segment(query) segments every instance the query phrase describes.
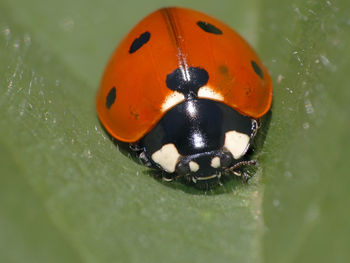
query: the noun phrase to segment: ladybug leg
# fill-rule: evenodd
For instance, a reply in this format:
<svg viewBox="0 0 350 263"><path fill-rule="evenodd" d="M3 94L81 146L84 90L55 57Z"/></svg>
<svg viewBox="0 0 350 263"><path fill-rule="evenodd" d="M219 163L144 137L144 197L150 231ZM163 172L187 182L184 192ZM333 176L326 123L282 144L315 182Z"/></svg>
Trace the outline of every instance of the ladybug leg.
<svg viewBox="0 0 350 263"><path fill-rule="evenodd" d="M138 156L142 164L148 167L151 167L152 165L152 164L148 158L145 152L143 151L138 155L140 156Z"/></svg>
<svg viewBox="0 0 350 263"><path fill-rule="evenodd" d="M162 180L163 180L167 182L171 182L180 178L184 176L182 175L178 175L170 177L166 177L168 176L164 175L168 173L163 173L162 176Z"/></svg>
<svg viewBox="0 0 350 263"><path fill-rule="evenodd" d="M218 177L217 178L217 182L219 186L223 186L223 184L220 179L221 177L222 176Z"/></svg>
<svg viewBox="0 0 350 263"><path fill-rule="evenodd" d="M237 176L242 176L243 180L243 183L247 183L249 176L246 172L242 171L237 171L236 169L242 166L257 166L258 164L257 160L251 160L247 161L243 161L239 162L234 165L230 167L225 170L226 173L230 172Z"/></svg>
<svg viewBox="0 0 350 263"><path fill-rule="evenodd" d="M245 172L243 172L242 175L243 179L243 183L246 184L247 183L249 178L250 178L248 174Z"/></svg>
<svg viewBox="0 0 350 263"><path fill-rule="evenodd" d="M251 139L253 139L257 133L258 129L260 128L261 124L259 120L252 119L252 128Z"/></svg>
<svg viewBox="0 0 350 263"><path fill-rule="evenodd" d="M166 177L163 173L162 178L162 180L166 182L171 182L175 179L172 177Z"/></svg>
<svg viewBox="0 0 350 263"><path fill-rule="evenodd" d="M138 152L143 151L144 148L142 146L137 143L131 143L130 142L129 147L132 151Z"/></svg>
<svg viewBox="0 0 350 263"><path fill-rule="evenodd" d="M145 151L144 147L140 144L136 142L137 143L131 143L129 144L129 148L133 151L137 153L138 157L142 164L148 167L151 167L152 165L151 161L150 161L145 152Z"/></svg>
<svg viewBox="0 0 350 263"><path fill-rule="evenodd" d="M234 173L237 171L233 171L242 166L256 166L258 165L258 161L256 160L249 160L247 161L243 161L239 162L232 166L226 169L225 171L230 171Z"/></svg>
<svg viewBox="0 0 350 263"><path fill-rule="evenodd" d="M235 175L243 178L243 183L246 184L249 178L249 176L246 172L242 171L233 171L231 172Z"/></svg>

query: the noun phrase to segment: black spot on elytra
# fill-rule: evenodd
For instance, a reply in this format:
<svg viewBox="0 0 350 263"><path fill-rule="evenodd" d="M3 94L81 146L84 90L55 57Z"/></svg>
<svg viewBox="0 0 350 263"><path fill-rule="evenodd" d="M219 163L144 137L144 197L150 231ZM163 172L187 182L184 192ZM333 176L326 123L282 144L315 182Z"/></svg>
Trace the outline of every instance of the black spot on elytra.
<svg viewBox="0 0 350 263"><path fill-rule="evenodd" d="M222 34L222 31L218 28L211 24L203 21L198 21L197 24L200 28L209 33L221 35L219 34Z"/></svg>
<svg viewBox="0 0 350 263"><path fill-rule="evenodd" d="M139 49L145 44L149 41L151 34L147 31L143 33L140 36L134 40L130 47L129 52L131 54L135 52Z"/></svg>
<svg viewBox="0 0 350 263"><path fill-rule="evenodd" d="M109 108L114 104L116 97L116 89L114 86L108 93L107 97L106 98L106 105L107 109L111 109Z"/></svg>
<svg viewBox="0 0 350 263"><path fill-rule="evenodd" d="M184 69L178 68L171 73L167 75L166 82L167 87L172 90L180 92L184 94L186 98L196 96L198 91L200 87L204 86L208 82L209 76L208 72L204 69L197 67L191 67L186 70Z"/></svg>
<svg viewBox="0 0 350 263"><path fill-rule="evenodd" d="M251 63L252 66L256 74L262 79L264 79L263 73L261 68L258 66L256 62L252 60Z"/></svg>

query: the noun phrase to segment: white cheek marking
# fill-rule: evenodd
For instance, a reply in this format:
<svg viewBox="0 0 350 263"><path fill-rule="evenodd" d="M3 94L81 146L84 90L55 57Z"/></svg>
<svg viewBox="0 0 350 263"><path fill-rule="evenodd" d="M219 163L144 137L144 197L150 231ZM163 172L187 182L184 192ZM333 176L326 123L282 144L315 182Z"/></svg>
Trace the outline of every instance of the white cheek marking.
<svg viewBox="0 0 350 263"><path fill-rule="evenodd" d="M209 87L208 86L204 86L200 88L198 92L198 97L203 98L207 98L216 100L221 101L223 101L223 96L219 93L218 93Z"/></svg>
<svg viewBox="0 0 350 263"><path fill-rule="evenodd" d="M224 146L230 151L235 159L239 159L241 157L245 154L249 147L249 145L250 137L244 133L240 133L236 131L230 131L225 133L225 142Z"/></svg>
<svg viewBox="0 0 350 263"><path fill-rule="evenodd" d="M164 112L176 105L185 100L185 98L183 94L176 91L175 91L168 95L162 105L162 111Z"/></svg>
<svg viewBox="0 0 350 263"><path fill-rule="evenodd" d="M216 168L220 167L221 166L220 159L219 157L214 157L211 161L211 167Z"/></svg>
<svg viewBox="0 0 350 263"><path fill-rule="evenodd" d="M174 144L166 144L159 150L153 153L151 157L153 161L160 165L165 171L171 173L175 171L175 168L177 163L180 156Z"/></svg>
<svg viewBox="0 0 350 263"><path fill-rule="evenodd" d="M190 170L193 172L197 172L199 169L199 165L195 162L194 161L190 161L189 164Z"/></svg>

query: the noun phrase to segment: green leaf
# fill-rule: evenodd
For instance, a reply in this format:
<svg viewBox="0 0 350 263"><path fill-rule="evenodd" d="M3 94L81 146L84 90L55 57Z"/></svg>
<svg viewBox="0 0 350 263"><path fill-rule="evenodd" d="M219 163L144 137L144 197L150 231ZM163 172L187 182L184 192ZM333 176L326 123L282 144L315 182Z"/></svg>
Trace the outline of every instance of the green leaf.
<svg viewBox="0 0 350 263"><path fill-rule="evenodd" d="M294 1L288 4L275 1L269 1L264 5L267 15L263 25L264 29L263 49L266 56L270 58L269 65L275 79L274 102L270 130L264 147L266 151L263 174L265 185L265 191L263 203L264 219L266 230L263 238L265 262L348 262L350 258L348 247L350 238L349 216L350 212L348 208L349 192L347 188L350 184L348 168L345 161L350 156L348 135L349 125L347 121L350 115L350 93L347 76L350 69L349 56L350 32L349 15L350 6L348 1Z"/></svg>
<svg viewBox="0 0 350 263"><path fill-rule="evenodd" d="M0 262L270 262L346 262L350 259L347 247L350 237L347 203L349 179L346 158L349 154L349 143L347 139L350 93L347 87L347 74L350 68L348 47L350 43L349 6L346 0L330 1L244 1L178 1L176 5L186 5L220 18L236 29L250 41L270 69L275 82L274 101L270 124L265 143L257 155L261 165L253 179L245 186L238 180L229 181L222 187L206 192L178 183L163 183L153 178L145 168L130 158L111 141L100 126L94 108L94 98L103 69L108 57L118 42L137 21L148 13L164 5L175 5L172 1L143 1L123 3L114 1L69 1L17 0L0 3L0 204Z"/></svg>

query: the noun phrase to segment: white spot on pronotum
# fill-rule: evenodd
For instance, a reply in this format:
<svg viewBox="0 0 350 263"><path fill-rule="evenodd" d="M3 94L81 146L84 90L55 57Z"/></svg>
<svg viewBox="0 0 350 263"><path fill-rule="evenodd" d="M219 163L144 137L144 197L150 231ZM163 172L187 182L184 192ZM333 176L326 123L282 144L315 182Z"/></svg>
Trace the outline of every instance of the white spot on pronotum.
<svg viewBox="0 0 350 263"><path fill-rule="evenodd" d="M201 98L206 98L215 100L219 101L223 101L224 98L223 97L221 94L215 91L209 87L208 86L204 86L200 88L198 92L198 97Z"/></svg>
<svg viewBox="0 0 350 263"><path fill-rule="evenodd" d="M153 153L151 157L153 161L160 165L165 171L171 173L175 171L175 168L177 163L180 156L174 144L166 144L159 150L154 153Z"/></svg>
<svg viewBox="0 0 350 263"><path fill-rule="evenodd" d="M164 112L176 105L185 100L185 98L183 94L176 91L175 91L168 95L162 105L162 111Z"/></svg>
<svg viewBox="0 0 350 263"><path fill-rule="evenodd" d="M214 157L211 161L211 167L216 168L220 167L221 166L220 159L219 157Z"/></svg>
<svg viewBox="0 0 350 263"><path fill-rule="evenodd" d="M225 133L225 142L224 146L229 150L235 159L239 159L241 157L245 154L249 147L249 145L250 137L244 133L240 133L236 131L230 131Z"/></svg>
<svg viewBox="0 0 350 263"><path fill-rule="evenodd" d="M198 171L200 167L199 166L196 162L192 161L191 162L190 160L189 165L191 172L197 172Z"/></svg>

